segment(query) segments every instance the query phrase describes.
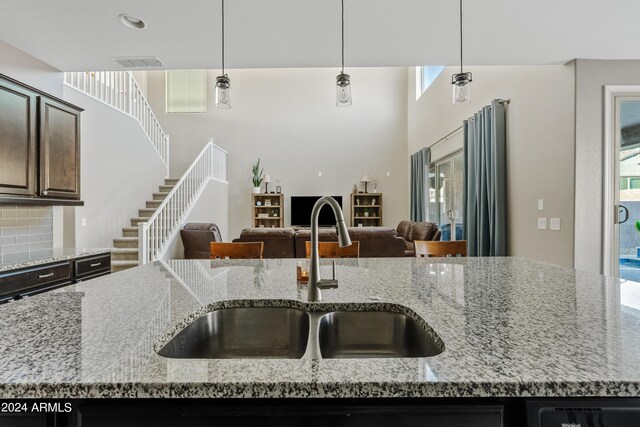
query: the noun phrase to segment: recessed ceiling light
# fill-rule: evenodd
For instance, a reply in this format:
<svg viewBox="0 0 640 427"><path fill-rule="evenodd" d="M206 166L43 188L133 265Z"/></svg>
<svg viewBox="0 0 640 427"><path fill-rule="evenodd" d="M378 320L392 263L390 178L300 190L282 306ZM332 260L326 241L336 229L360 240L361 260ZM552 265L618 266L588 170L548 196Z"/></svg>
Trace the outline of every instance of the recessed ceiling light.
<svg viewBox="0 0 640 427"><path fill-rule="evenodd" d="M124 25L130 28L141 30L146 28L146 26L145 22L141 20L141 19L131 15L125 14L120 14L119 17L120 22Z"/></svg>

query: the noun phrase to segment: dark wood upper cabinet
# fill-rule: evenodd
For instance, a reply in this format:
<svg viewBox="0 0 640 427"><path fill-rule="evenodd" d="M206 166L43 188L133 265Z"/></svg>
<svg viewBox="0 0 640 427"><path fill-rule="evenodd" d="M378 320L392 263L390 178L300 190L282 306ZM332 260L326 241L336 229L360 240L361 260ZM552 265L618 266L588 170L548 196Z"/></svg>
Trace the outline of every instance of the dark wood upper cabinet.
<svg viewBox="0 0 640 427"><path fill-rule="evenodd" d="M50 95L0 74L0 203L51 204L81 204L80 199L80 114L82 109Z"/></svg>
<svg viewBox="0 0 640 427"><path fill-rule="evenodd" d="M39 195L42 197L55 198L80 199L80 112L76 109L46 97L40 97L40 153L39 160L40 190Z"/></svg>
<svg viewBox="0 0 640 427"><path fill-rule="evenodd" d="M24 196L33 196L36 192L36 139L37 135L36 110L37 95L30 91L10 82L0 80L0 193Z"/></svg>

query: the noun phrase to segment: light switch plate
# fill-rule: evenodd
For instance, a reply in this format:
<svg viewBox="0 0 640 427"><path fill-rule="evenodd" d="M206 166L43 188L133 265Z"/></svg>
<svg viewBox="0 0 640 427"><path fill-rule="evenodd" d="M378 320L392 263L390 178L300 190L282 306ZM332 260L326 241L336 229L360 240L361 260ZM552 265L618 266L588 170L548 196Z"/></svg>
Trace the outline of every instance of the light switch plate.
<svg viewBox="0 0 640 427"><path fill-rule="evenodd" d="M537 221L537 225L539 230L546 230L547 228L547 218L545 217L539 217Z"/></svg>
<svg viewBox="0 0 640 427"><path fill-rule="evenodd" d="M81 226L83 226L83 227L87 225L87 221L86 218L82 218L81 221Z"/></svg>
<svg viewBox="0 0 640 427"><path fill-rule="evenodd" d="M550 230L559 231L560 229L560 218L550 218L549 221L549 228Z"/></svg>
<svg viewBox="0 0 640 427"><path fill-rule="evenodd" d="M542 199L538 199L537 204L538 202L538 210L541 211L544 209L544 200Z"/></svg>

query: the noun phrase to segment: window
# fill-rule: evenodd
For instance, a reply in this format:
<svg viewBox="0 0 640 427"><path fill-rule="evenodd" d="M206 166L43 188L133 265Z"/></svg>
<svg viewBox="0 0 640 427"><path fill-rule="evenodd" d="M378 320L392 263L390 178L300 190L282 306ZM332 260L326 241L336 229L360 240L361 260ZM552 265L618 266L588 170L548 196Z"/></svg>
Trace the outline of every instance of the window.
<svg viewBox="0 0 640 427"><path fill-rule="evenodd" d="M629 187L629 181L628 177L621 177L620 180L620 190L627 190Z"/></svg>
<svg viewBox="0 0 640 427"><path fill-rule="evenodd" d="M207 112L207 70L172 70L166 72L166 113L203 113Z"/></svg>
<svg viewBox="0 0 640 427"><path fill-rule="evenodd" d="M443 70L445 66L423 66L421 67L416 67L416 100L420 97L435 80Z"/></svg>
<svg viewBox="0 0 640 427"><path fill-rule="evenodd" d="M464 164L463 152L459 151L449 156L429 165L429 200L428 211L429 221L439 225L442 232L441 240L464 240L463 206Z"/></svg>
<svg viewBox="0 0 640 427"><path fill-rule="evenodd" d="M633 177L629 179L629 189L640 189L640 178L638 177Z"/></svg>

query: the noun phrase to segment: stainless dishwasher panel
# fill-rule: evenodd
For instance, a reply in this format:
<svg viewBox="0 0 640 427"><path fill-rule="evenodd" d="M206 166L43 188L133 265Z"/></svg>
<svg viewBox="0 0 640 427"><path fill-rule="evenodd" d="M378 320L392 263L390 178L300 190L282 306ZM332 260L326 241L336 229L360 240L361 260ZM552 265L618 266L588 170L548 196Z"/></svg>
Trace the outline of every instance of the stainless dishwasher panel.
<svg viewBox="0 0 640 427"><path fill-rule="evenodd" d="M640 398L629 398L593 399L589 398L579 399L564 399L527 400L527 409L528 427L640 427Z"/></svg>

